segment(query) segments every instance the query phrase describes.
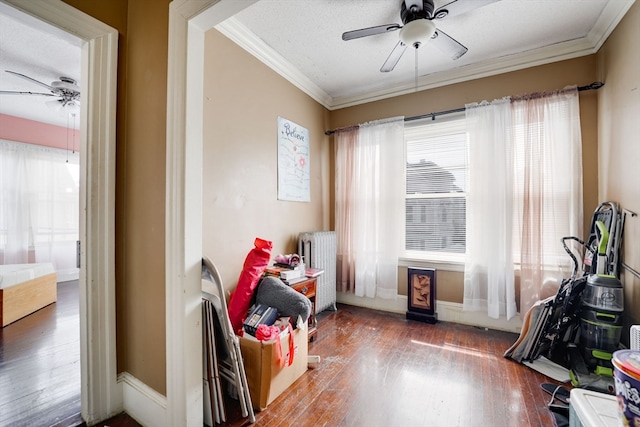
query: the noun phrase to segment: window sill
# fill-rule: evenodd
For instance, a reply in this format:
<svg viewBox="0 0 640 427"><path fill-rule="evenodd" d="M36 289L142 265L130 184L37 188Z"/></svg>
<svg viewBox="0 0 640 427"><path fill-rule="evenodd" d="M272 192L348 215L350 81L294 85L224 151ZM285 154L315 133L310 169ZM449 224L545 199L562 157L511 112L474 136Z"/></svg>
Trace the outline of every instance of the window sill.
<svg viewBox="0 0 640 427"><path fill-rule="evenodd" d="M464 260L464 256L437 256L437 254L428 254L428 256L424 256L424 254L405 253L399 257L398 262L399 266L406 267L429 268L433 268L444 271L460 272L464 272L464 268L465 264Z"/></svg>

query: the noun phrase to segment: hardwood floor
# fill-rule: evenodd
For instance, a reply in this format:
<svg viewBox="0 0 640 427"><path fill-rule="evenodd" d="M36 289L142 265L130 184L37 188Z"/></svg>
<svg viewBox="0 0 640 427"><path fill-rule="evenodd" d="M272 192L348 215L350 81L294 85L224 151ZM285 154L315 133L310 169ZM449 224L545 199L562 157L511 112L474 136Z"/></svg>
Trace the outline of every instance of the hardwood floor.
<svg viewBox="0 0 640 427"><path fill-rule="evenodd" d="M0 426L57 426L62 427L77 425L80 421L80 369L78 281L58 283L58 301L0 329Z"/></svg>
<svg viewBox="0 0 640 427"><path fill-rule="evenodd" d="M539 387L542 382L555 382L524 366L502 357L503 352L517 339L517 334L442 322L434 325L407 320L401 315L339 304L337 312L322 312L318 318L319 330L315 341L309 344L309 354L322 356L320 364L306 373L263 411L256 413L257 426L420 426L554 426L553 416L546 406L550 396ZM0 330L0 426L53 426L62 427L84 425L79 417L80 405L77 282L66 282L58 286L58 302ZM241 416L237 402L227 397L227 422L223 425L233 427L251 425ZM139 427L138 423L125 413L97 425L113 427Z"/></svg>
<svg viewBox="0 0 640 427"><path fill-rule="evenodd" d="M518 338L516 334L442 322L433 325L404 319L403 315L380 312L351 306L339 305L337 312L320 313L318 336L309 346L309 354L320 355L322 360L316 369L310 370L262 412L256 413L257 425L266 426L555 426L553 416L546 406L550 397L540 387L541 383L554 381L524 366L504 358L502 353ZM237 403L226 405L231 414L226 426L244 426L250 423L239 415Z"/></svg>

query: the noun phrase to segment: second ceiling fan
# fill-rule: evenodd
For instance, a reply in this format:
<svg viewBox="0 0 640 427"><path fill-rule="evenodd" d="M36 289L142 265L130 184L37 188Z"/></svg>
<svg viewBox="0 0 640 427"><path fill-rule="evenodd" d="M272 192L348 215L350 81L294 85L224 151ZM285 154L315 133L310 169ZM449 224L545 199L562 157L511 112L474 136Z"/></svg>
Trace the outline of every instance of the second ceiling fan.
<svg viewBox="0 0 640 427"><path fill-rule="evenodd" d="M400 30L400 39L381 68L380 72L389 72L393 70L409 44L416 49L426 42L432 43L442 51L453 59L458 59L468 51L466 47L436 27L434 20L438 20L459 15L500 0L453 0L435 10L433 0L404 0L401 4L400 15L403 25L393 23L355 30L342 33L342 39L346 41L369 36Z"/></svg>
<svg viewBox="0 0 640 427"><path fill-rule="evenodd" d="M48 92L35 92L24 90L20 91L10 90L0 90L0 95L30 95L51 97L54 98L46 103L54 109L67 109L74 112L80 107L80 89L75 80L69 77L60 77L60 79L48 84L42 82L24 74L8 70L4 70L8 73L31 82L48 90Z"/></svg>

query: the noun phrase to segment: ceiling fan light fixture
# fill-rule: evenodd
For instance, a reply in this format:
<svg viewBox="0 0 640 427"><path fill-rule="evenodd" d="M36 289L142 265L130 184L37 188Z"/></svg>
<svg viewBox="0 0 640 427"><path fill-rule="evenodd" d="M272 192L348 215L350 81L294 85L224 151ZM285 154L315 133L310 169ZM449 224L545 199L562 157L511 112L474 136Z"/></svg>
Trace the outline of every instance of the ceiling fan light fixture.
<svg viewBox="0 0 640 427"><path fill-rule="evenodd" d="M78 114L80 111L80 103L76 100L68 100L64 99L58 99L46 101L45 105L53 111L62 117L63 117L69 114Z"/></svg>
<svg viewBox="0 0 640 427"><path fill-rule="evenodd" d="M79 113L80 111L80 106L78 102L76 101L71 101L65 105L66 108L68 113L72 115L75 115Z"/></svg>
<svg viewBox="0 0 640 427"><path fill-rule="evenodd" d="M425 19L417 19L404 25L400 31L400 40L406 45L412 46L417 49L421 44L426 42L432 37L436 30L436 25L431 20Z"/></svg>

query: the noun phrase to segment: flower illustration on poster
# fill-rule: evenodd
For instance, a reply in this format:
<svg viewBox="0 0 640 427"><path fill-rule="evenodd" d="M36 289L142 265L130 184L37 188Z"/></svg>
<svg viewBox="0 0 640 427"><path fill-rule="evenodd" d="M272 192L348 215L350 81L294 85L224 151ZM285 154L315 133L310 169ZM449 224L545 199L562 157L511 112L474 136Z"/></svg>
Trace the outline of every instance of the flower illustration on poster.
<svg viewBox="0 0 640 427"><path fill-rule="evenodd" d="M295 123L278 116L278 200L306 202L310 202L309 138L309 134L307 129Z"/></svg>

